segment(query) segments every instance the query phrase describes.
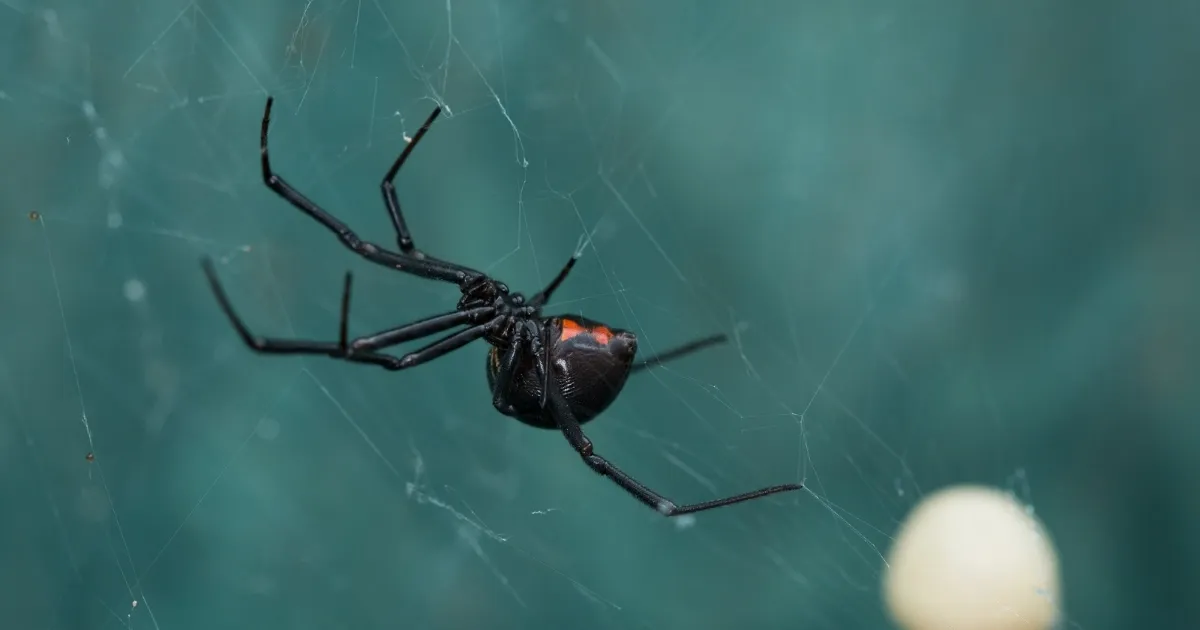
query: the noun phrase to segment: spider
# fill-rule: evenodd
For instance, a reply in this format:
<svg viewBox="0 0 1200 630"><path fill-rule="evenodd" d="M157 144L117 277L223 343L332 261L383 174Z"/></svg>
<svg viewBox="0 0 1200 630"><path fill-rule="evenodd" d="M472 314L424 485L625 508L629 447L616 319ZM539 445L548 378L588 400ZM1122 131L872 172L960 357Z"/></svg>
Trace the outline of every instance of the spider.
<svg viewBox="0 0 1200 630"><path fill-rule="evenodd" d="M699 503L679 505L657 493L597 454L581 426L605 410L619 394L630 374L726 340L724 335L711 335L635 363L636 335L581 316L542 316L542 309L571 271L582 252L580 246L546 287L528 298L482 272L429 255L417 249L402 214L394 183L396 175L440 114L440 106L435 108L389 169L381 183L382 196L397 236L398 252L362 240L349 227L314 203L272 170L267 146L273 98L268 97L261 123L260 143L262 178L269 189L335 234L347 249L376 264L424 278L456 284L462 295L455 310L362 337L348 338L348 323L352 278L347 271L343 284L338 341L319 341L262 337L251 332L232 306L210 258L203 259L203 268L218 304L246 345L257 354L320 355L351 362L376 365L395 372L427 363L482 338L490 345L485 368L495 410L530 426L560 431L591 471L609 479L640 502L669 517L693 513L803 488L803 484L784 484ZM402 357L380 351L398 344L455 330Z"/></svg>

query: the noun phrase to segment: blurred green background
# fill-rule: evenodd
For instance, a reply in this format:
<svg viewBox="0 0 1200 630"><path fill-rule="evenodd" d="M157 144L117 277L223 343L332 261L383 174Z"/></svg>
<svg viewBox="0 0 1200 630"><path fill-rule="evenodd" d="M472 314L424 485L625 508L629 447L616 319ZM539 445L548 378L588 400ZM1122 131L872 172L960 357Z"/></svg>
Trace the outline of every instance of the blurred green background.
<svg viewBox="0 0 1200 630"><path fill-rule="evenodd" d="M478 0L415 3L347 0L164 1L2 0L0 19L0 616L11 629L198 628L887 628L878 586L894 528L921 496L948 484L974 481L1009 489L1048 525L1062 556L1067 628L1195 628L1200 612L1197 317L1200 258L1200 13L1195 2L886 2ZM453 308L458 290L365 264L260 183L257 128L267 93L278 98L271 138L276 169L371 241L393 241L377 182L436 102L448 109L399 178L400 195L419 246L533 292L551 277L586 232L594 240L550 312L577 312L637 331L644 351L723 331L736 341L642 375L589 431L600 452L680 503L803 478L811 490L674 521L662 519L587 470L558 434L531 430L493 412L485 385L483 343L403 375L321 359L255 357L240 345L203 282L198 259L212 255L241 313L259 333L334 339L342 273L356 272L352 329L361 334Z"/></svg>

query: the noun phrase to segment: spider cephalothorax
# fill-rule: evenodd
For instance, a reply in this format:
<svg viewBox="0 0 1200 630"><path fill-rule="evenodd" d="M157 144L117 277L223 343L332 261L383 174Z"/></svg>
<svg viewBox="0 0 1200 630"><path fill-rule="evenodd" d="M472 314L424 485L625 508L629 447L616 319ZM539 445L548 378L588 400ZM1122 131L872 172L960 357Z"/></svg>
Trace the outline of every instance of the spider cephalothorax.
<svg viewBox="0 0 1200 630"><path fill-rule="evenodd" d="M371 262L420 277L456 284L463 294L455 310L351 340L347 332L352 277L347 272L343 288L341 320L337 342L267 338L254 335L235 312L218 279L213 261L205 259L204 268L218 303L244 342L254 351L267 354L323 355L351 362L373 364L392 370L404 370L430 361L482 338L490 345L485 370L495 409L534 427L559 430L591 470L611 480L641 502L669 516L697 512L804 487L797 483L779 485L701 503L679 506L646 487L599 455L580 427L606 409L622 391L629 374L725 340L724 335L714 335L636 362L637 340L633 334L581 316L543 316L540 311L572 269L580 253L578 249L549 284L528 299L482 272L428 255L417 249L405 222L393 182L399 170L440 113L437 107L391 166L380 186L397 238L398 251L361 240L349 227L304 196L271 169L267 141L273 99L268 98L261 126L261 165L264 182L271 190L335 234L345 247ZM443 333L441 337L401 357L381 350Z"/></svg>
<svg viewBox="0 0 1200 630"><path fill-rule="evenodd" d="M505 308L517 308L525 306L524 296L520 294L511 294L509 288L503 283L494 280L486 276L481 275L468 279L461 287L462 296L459 301L456 309L461 311L486 306L492 306L498 309Z"/></svg>

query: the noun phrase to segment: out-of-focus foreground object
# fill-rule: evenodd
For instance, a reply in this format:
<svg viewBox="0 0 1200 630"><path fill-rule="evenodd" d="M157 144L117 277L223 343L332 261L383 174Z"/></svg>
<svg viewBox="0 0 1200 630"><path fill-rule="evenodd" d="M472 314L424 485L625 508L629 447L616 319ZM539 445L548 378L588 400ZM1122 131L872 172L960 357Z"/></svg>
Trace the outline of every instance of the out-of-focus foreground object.
<svg viewBox="0 0 1200 630"><path fill-rule="evenodd" d="M979 486L958 486L930 495L913 510L899 531L891 549L883 587L885 602L892 617L905 630L1043 630L1054 627L1060 613L1058 556L1044 528L1026 508L1007 493Z"/></svg>

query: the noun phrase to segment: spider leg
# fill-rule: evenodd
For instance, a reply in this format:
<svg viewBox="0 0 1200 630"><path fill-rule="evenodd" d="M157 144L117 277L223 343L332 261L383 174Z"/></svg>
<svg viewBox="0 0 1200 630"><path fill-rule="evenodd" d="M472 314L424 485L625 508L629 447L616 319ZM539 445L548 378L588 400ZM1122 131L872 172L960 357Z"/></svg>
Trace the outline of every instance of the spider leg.
<svg viewBox="0 0 1200 630"><path fill-rule="evenodd" d="M666 516L677 516L704 511L747 501L783 492L803 489L803 484L785 484L767 487L728 497L693 504L679 505L644 485L595 452L592 441L586 436L560 391L556 389L554 378L549 378L551 388L548 395L548 407L547 411L572 447L581 457L586 465L596 473L611 480L637 500ZM535 361L536 369L540 370L537 376L542 377L544 372L552 372L552 366L545 365L539 356Z"/></svg>
<svg viewBox="0 0 1200 630"><path fill-rule="evenodd" d="M655 367L663 363L685 356L714 345L726 342L728 338L723 334L716 334L695 340L681 346L668 350L635 363L631 368L631 372L637 372L648 368Z"/></svg>
<svg viewBox="0 0 1200 630"><path fill-rule="evenodd" d="M416 249L410 232L404 219L394 181L399 171L443 110L439 105L432 112L398 156L381 181L381 192L397 236L397 243L402 254L420 260L429 261L467 274L482 275L476 270L430 256Z"/></svg>
<svg viewBox="0 0 1200 630"><path fill-rule="evenodd" d="M408 324L357 338L348 345L351 352L372 351L393 346L408 341L424 337L462 325L476 325L482 323L495 314L494 307L481 307L464 311L455 311L434 316Z"/></svg>
<svg viewBox="0 0 1200 630"><path fill-rule="evenodd" d="M493 393L492 403L494 408L502 414L509 415L513 410L512 406L505 401L511 385L516 367L520 343L514 341L504 352L500 360L500 364L493 387Z"/></svg>
<svg viewBox="0 0 1200 630"><path fill-rule="evenodd" d="M375 244L361 240L349 227L314 203L271 169L268 146L268 135L273 99L268 97L261 125L260 147L262 174L265 185L278 195L337 235L344 246L371 262L429 279L451 282L460 286L481 274L476 271L441 261L390 251Z"/></svg>
<svg viewBox="0 0 1200 630"><path fill-rule="evenodd" d="M542 336L541 341L543 352L542 362L538 365L544 366L541 371L542 381L542 390L539 402L540 409L544 411L547 406L549 393L553 385L551 377L553 371L552 358L552 340L549 339L550 331L548 326L542 325L540 331Z"/></svg>
<svg viewBox="0 0 1200 630"><path fill-rule="evenodd" d="M554 279L543 289L530 298L530 305L539 309L548 302L552 295L567 277L575 265L581 255L581 251L576 251L562 268Z"/></svg>
<svg viewBox="0 0 1200 630"><path fill-rule="evenodd" d="M476 324L438 340L423 348L400 357L378 352L379 349L440 332L459 325L472 324L490 314L490 307L440 315L354 340L347 340L348 316L351 276L347 273L342 295L342 316L339 328L339 339L335 342L265 337L254 334L236 312L217 275L211 259L201 261L207 278L220 307L246 345L255 352L267 354L302 355L320 355L351 362L377 365L390 370L406 369L439 357L484 335L503 318L494 317L485 323Z"/></svg>
<svg viewBox="0 0 1200 630"><path fill-rule="evenodd" d="M485 323L458 331L437 340L424 347L410 353L401 358L399 364L395 369L406 369L425 363L449 353L485 336L505 320L505 316L497 316Z"/></svg>
<svg viewBox="0 0 1200 630"><path fill-rule="evenodd" d="M803 489L803 484L786 484L771 486L732 496L693 504L679 505L644 485L595 452L591 441L584 433L559 392L551 391L549 397L549 412L570 444L580 455L588 467L598 474L609 479L642 503L668 517L694 513L739 503L783 492Z"/></svg>

